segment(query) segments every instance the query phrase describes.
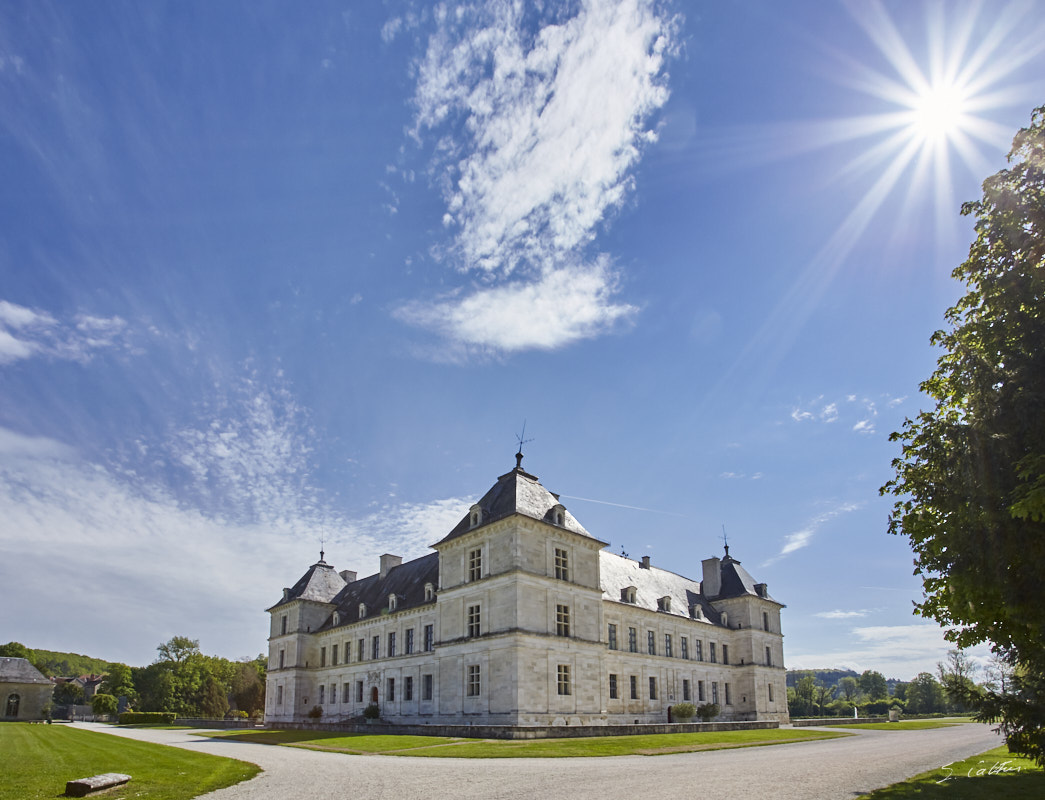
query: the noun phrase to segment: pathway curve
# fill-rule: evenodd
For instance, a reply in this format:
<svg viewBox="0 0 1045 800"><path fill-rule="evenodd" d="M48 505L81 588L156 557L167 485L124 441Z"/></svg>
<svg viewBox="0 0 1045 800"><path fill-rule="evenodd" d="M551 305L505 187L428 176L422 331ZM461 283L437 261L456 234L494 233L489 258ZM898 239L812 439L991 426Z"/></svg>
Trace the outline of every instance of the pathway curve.
<svg viewBox="0 0 1045 800"><path fill-rule="evenodd" d="M264 772L250 781L205 795L208 800L343 800L347 795L377 800L460 800L531 797L547 800L604 800L608 797L662 800L711 795L718 800L849 800L865 792L998 746L1000 739L988 726L972 723L921 731L853 731L856 735L845 738L782 745L667 755L556 759L474 759L352 755L205 738L180 731L117 728L93 723L76 723L77 727L249 761L261 766Z"/></svg>

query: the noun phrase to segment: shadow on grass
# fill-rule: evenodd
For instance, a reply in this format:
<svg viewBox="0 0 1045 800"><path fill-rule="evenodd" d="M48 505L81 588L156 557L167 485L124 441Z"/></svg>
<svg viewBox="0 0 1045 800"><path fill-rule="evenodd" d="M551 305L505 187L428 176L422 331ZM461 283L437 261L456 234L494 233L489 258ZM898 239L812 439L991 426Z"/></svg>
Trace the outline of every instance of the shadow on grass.
<svg viewBox="0 0 1045 800"><path fill-rule="evenodd" d="M860 796L861 800L967 800L987 798L1004 798L1008 800L1039 800L1045 796L1045 773L1030 760L1010 754L1005 746L969 758L914 777L907 781L889 786Z"/></svg>

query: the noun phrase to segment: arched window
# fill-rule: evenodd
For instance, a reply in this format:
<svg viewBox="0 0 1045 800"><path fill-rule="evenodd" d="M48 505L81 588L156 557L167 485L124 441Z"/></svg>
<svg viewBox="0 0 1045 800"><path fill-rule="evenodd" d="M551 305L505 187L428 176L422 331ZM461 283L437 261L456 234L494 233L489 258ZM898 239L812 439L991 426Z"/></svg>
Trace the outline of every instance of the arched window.
<svg viewBox="0 0 1045 800"><path fill-rule="evenodd" d="M397 598L395 594L391 593L388 598L388 607L389 611L395 611L397 606Z"/></svg>
<svg viewBox="0 0 1045 800"><path fill-rule="evenodd" d="M19 712L20 700L20 696L14 692L13 694L9 695L7 699L5 711L5 716L10 717L17 717Z"/></svg>
<svg viewBox="0 0 1045 800"><path fill-rule="evenodd" d="M360 619L365 618L367 612L367 608L365 603L360 603L358 611L359 611L358 615Z"/></svg>

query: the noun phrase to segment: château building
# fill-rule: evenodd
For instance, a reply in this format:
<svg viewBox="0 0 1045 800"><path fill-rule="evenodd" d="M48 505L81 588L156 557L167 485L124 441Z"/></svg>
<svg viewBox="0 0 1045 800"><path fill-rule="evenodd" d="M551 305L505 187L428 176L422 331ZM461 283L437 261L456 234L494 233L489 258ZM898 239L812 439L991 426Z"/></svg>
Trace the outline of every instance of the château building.
<svg viewBox="0 0 1045 800"><path fill-rule="evenodd" d="M521 452L515 468L503 475L428 555L406 562L396 555L382 555L378 571L361 579L353 571L338 571L321 556L271 609L266 719L269 724L304 721L317 705L325 722L349 721L374 703L385 720L407 724L590 725L667 721L669 707L678 702L717 703L720 720L788 720L780 610L784 607L729 554L703 560L700 580L606 551L607 543L590 534L552 493L521 466Z"/></svg>

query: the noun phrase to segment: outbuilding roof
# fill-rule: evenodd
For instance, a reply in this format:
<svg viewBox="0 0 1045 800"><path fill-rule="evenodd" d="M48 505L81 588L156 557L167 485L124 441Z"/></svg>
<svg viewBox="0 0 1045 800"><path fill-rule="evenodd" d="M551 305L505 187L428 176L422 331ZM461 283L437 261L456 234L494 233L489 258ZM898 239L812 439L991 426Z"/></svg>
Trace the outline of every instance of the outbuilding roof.
<svg viewBox="0 0 1045 800"><path fill-rule="evenodd" d="M44 676L25 658L15 657L0 657L0 682L8 683L35 684L45 684L50 685L51 681Z"/></svg>

